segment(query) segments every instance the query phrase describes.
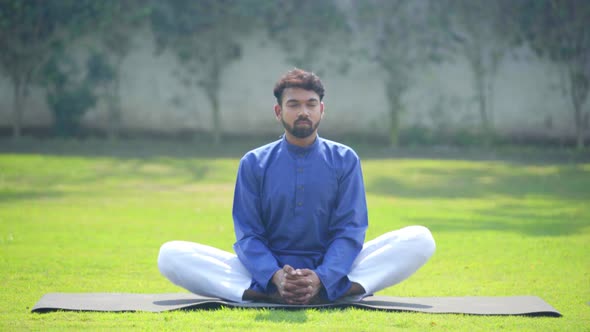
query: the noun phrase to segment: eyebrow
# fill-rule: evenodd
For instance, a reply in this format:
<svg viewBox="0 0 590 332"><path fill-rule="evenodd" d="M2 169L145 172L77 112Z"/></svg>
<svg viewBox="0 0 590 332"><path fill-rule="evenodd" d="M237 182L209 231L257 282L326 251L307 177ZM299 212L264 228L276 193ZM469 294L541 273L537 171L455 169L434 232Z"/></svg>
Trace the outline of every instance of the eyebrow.
<svg viewBox="0 0 590 332"><path fill-rule="evenodd" d="M303 102L319 102L319 99L318 99L314 97L312 98L311 98ZM289 99L284 103L301 102L301 100L295 99Z"/></svg>

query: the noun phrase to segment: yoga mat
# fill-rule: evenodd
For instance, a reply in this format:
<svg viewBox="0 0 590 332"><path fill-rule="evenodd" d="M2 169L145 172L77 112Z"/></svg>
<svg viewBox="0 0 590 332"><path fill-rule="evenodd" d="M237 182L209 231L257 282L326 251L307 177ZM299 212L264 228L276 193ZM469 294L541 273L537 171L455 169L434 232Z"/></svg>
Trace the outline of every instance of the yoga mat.
<svg viewBox="0 0 590 332"><path fill-rule="evenodd" d="M223 307L246 308L269 308L291 310L296 310L310 308L347 308L351 307L364 309L375 310L409 312L466 314L475 315L516 315L561 317L560 313L540 298L535 296L485 297L406 297L370 296L358 301L342 301L329 304L298 306L255 302L247 303L239 303L187 293L149 294L109 293L50 293L43 296L32 308L32 312L42 313L61 310L72 311L130 312L137 311L159 312L174 310L204 310L217 309Z"/></svg>

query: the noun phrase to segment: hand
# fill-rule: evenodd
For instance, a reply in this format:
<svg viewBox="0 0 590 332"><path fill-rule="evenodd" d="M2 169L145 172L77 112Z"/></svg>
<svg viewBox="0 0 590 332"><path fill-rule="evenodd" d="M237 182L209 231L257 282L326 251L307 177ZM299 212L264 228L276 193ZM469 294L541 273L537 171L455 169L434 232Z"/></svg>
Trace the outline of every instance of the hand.
<svg viewBox="0 0 590 332"><path fill-rule="evenodd" d="M285 303L290 304L308 304L316 298L322 286L320 279L314 271L309 269L296 269L286 264L282 269L277 271L273 276L272 281L277 287L280 296Z"/></svg>
<svg viewBox="0 0 590 332"><path fill-rule="evenodd" d="M286 266L285 281L283 291L285 302L291 304L309 304L318 294L322 286L320 279L314 271L309 269L294 269L290 266Z"/></svg>

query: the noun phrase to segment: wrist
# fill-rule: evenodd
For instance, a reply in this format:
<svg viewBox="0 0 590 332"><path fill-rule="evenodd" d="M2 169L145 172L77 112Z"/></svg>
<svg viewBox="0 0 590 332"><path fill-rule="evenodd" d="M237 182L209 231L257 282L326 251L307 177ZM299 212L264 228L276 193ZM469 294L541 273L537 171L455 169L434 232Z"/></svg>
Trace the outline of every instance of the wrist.
<svg viewBox="0 0 590 332"><path fill-rule="evenodd" d="M283 275L282 269L278 269L273 275L271 279L271 283L275 285L278 289L282 279L282 273Z"/></svg>
<svg viewBox="0 0 590 332"><path fill-rule="evenodd" d="M323 286L321 279L320 279L318 274L314 271L313 270L312 278L311 278L313 286L319 288L317 289L321 289Z"/></svg>

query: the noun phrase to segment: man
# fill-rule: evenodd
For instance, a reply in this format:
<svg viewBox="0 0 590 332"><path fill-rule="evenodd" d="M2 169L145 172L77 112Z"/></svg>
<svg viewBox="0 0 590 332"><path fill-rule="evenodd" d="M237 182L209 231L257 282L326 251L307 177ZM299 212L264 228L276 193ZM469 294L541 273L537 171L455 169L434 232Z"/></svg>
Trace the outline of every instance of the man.
<svg viewBox="0 0 590 332"><path fill-rule="evenodd" d="M356 153L347 146L318 137L318 128L324 113L324 86L315 74L297 68L286 73L275 85L274 92L277 102L274 108L275 117L283 125L285 132L281 139L251 151L241 159L234 194L233 216L236 238L234 249L237 255L204 245L181 241L167 242L160 250L158 263L161 273L174 283L194 293L236 301L268 301L298 305L332 302L346 297L359 298L398 283L410 276L430 258L436 246L429 230L421 226L412 226L388 233L364 244L368 220L364 186L360 161Z"/></svg>

